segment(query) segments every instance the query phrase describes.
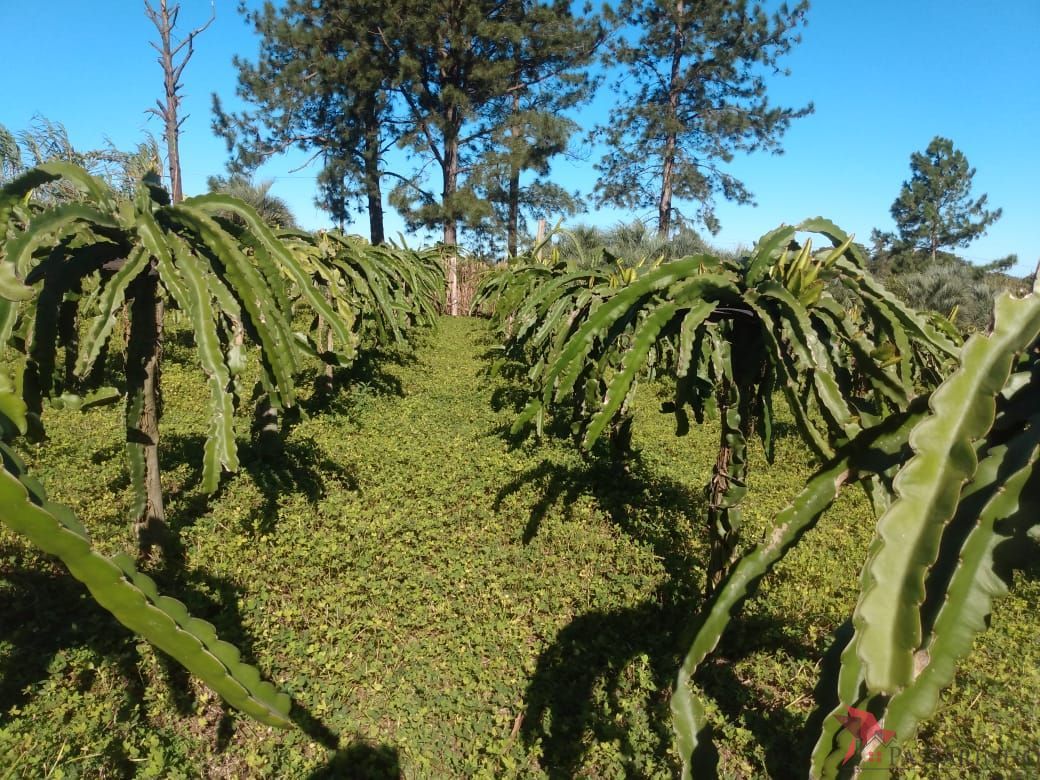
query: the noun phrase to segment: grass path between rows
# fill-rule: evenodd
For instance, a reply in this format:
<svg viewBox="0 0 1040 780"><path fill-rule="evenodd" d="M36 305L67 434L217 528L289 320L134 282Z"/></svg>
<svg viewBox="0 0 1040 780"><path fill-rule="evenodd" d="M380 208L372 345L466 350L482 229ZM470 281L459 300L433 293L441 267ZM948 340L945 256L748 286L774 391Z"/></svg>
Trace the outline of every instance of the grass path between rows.
<svg viewBox="0 0 1040 780"><path fill-rule="evenodd" d="M248 419L240 422L243 468L212 498L197 493L203 428L196 415L203 383L175 339L168 348L162 445L170 519L183 548L156 577L292 693L304 712L339 737L331 751L304 731L276 732L231 714L208 692L113 624L60 569L0 531L0 767L14 767L12 776L143 777L571 778L671 777L675 771L666 701L679 654L678 637L698 607L701 492L713 459L716 432L708 427L679 440L650 387L638 396L635 444L640 453L629 477L617 477L601 459L583 459L566 440L512 441L507 433L522 399L511 383L486 377L487 328L479 321L446 319L415 351L359 365L344 393L289 427L283 458L265 463L248 449ZM871 522L863 498L851 493L751 601L704 677L723 777L803 776L799 738L828 636L850 610L854 582ZM964 733L982 748L972 767L1025 766L1038 726L1012 717L1018 702L1040 691L1040 643L1034 613L1038 590L1035 576L1001 604L990 634L912 756L920 767L954 754ZM50 442L28 454L36 472L55 497L77 509L101 546L114 551L130 543L124 519L129 502L118 407L82 414L50 413ZM777 465L768 469L754 450L747 534L758 534L809 470L808 456L793 436L779 439Z"/></svg>

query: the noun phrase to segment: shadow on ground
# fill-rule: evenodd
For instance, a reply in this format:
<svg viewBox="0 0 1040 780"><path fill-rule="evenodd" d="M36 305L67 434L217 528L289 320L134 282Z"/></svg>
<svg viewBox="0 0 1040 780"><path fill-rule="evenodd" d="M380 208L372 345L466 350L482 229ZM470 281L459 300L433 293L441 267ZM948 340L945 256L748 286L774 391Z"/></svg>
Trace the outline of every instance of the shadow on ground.
<svg viewBox="0 0 1040 780"><path fill-rule="evenodd" d="M302 412L309 415L329 413L351 417L355 413L359 396L394 397L405 397L403 383L391 368L413 366L418 362L413 349L402 348L383 350L361 350L350 366L333 369L331 383L323 370L312 378L312 390L301 404Z"/></svg>
<svg viewBox="0 0 1040 780"><path fill-rule="evenodd" d="M336 752L327 764L308 775L308 780L398 780L402 775L398 751L393 747L385 744L376 745L360 740Z"/></svg>
<svg viewBox="0 0 1040 780"><path fill-rule="evenodd" d="M547 460L517 478L498 493L497 507L511 494L533 486L538 497L531 508L523 533L524 543L532 541L553 506L570 506L582 495L592 495L620 531L641 543L651 545L667 573L658 590L646 601L630 608L584 612L569 622L542 652L527 690L522 735L528 744L541 744L543 769L553 778L569 778L584 772L590 744L614 744L633 768L650 754L677 772L668 702L676 673L702 603L703 557L698 521L705 514L704 494L654 474L636 457L622 475L608 459L593 459L577 467L567 467ZM766 765L774 777L786 777L800 764L791 760L790 739L800 731L800 716L777 709L733 673L733 663L762 649L781 650L797 660L815 655L815 648L792 640L782 621L758 617L737 619L716 655L726 662L707 665L697 676L702 689L717 703L727 719L741 722L764 748ZM718 757L709 750L696 757L706 777L716 770ZM639 724L632 708L634 698L641 701L649 722ZM649 674L649 680L638 681L639 674Z"/></svg>
<svg viewBox="0 0 1040 780"><path fill-rule="evenodd" d="M97 676L93 661L87 666L79 662L62 667L62 658L74 648L84 648L115 666L122 683L121 705L110 716L117 721L148 720L147 685L163 685L178 716L196 721L201 716L196 686L185 668L157 650L155 678L144 669L139 649L140 638L123 628L113 616L95 603L82 584L57 567L45 566L33 571L8 563L0 567L0 632L6 647L0 658L0 726L4 725L11 709L25 704L36 684L60 674L81 693L90 689ZM244 662L256 665L252 638L244 629L237 605L242 593L231 581L199 571L173 567L167 558L147 571L162 592L183 602L192 616L212 622L220 638L237 646ZM396 778L401 775L396 749L358 741L334 754L328 765L311 775L316 778ZM224 702L211 697L202 714L213 737L215 752L222 753L229 746L239 719ZM314 741L333 751L339 745L339 736L309 712L304 705L294 701L291 716L293 723ZM120 776L133 776L137 767L121 745L113 741L104 745L103 764ZM17 561L22 552L13 548L0 548L0 560Z"/></svg>

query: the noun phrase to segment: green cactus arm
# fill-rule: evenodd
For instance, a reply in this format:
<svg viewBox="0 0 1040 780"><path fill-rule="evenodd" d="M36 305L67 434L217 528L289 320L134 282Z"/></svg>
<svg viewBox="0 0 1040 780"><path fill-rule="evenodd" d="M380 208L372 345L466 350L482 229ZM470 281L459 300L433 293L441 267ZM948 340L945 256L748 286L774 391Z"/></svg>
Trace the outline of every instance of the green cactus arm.
<svg viewBox="0 0 1040 780"><path fill-rule="evenodd" d="M239 230L232 234L239 243L250 250L249 257L266 282L266 288L272 296L272 303L275 308L291 315L295 300L299 292L292 283L292 277L286 273L267 246L246 230ZM285 283L288 276L290 283Z"/></svg>
<svg viewBox="0 0 1040 780"><path fill-rule="evenodd" d="M234 408L232 395L228 390L231 378L221 346L211 301L211 289L201 263L188 252L178 258L176 270L180 272L186 297L177 303L189 314L197 350L210 395L209 424L204 448L202 490L211 494L218 489L222 468L232 472L237 471L239 464L234 428Z"/></svg>
<svg viewBox="0 0 1040 780"><path fill-rule="evenodd" d="M759 239L752 255L745 275L746 283L752 287L756 285L765 278L778 255L788 246L795 236L796 228L792 226L783 225L767 233Z"/></svg>
<svg viewBox="0 0 1040 780"><path fill-rule="evenodd" d="M975 478L962 497L961 511L974 526L962 545L948 551L949 565L956 566L944 588L945 594L934 620L928 643L915 654L915 675L913 681L888 702L885 726L895 731L900 741L911 740L919 723L934 714L940 691L952 682L956 663L971 651L976 636L987 628L987 620L994 600L1006 594L1007 585L994 569L994 549L1012 537L1004 528L1016 520L1034 522L1040 508L1040 473L1036 469L1040 438L1040 418L1034 417L1029 426L1009 444L995 448L981 461ZM980 513L967 497L981 492L989 499Z"/></svg>
<svg viewBox="0 0 1040 780"><path fill-rule="evenodd" d="M32 289L21 281L16 274L14 263L9 261L5 258L0 258L0 297L9 302L22 301L31 299L34 294Z"/></svg>
<svg viewBox="0 0 1040 780"><path fill-rule="evenodd" d="M841 343L849 349L857 369L864 373L875 390L898 408L904 408L909 401L913 388L909 387L888 369L880 364L870 354L874 348L870 341L850 324L847 312L833 299L823 298L815 307L818 316L826 319L831 329L841 336Z"/></svg>
<svg viewBox="0 0 1040 780"><path fill-rule="evenodd" d="M796 226L796 230L821 234L827 237L832 243L834 247L844 247L842 254L848 253L857 260L862 259L858 254L851 243L851 236L833 222L821 216L805 219Z"/></svg>
<svg viewBox="0 0 1040 780"><path fill-rule="evenodd" d="M112 191L102 179L90 175L83 169L70 163L55 161L42 164L24 173L0 189L0 225L7 223L17 205L36 188L58 179L65 179L89 196L89 198L107 210L113 208L114 200Z"/></svg>
<svg viewBox="0 0 1040 780"><path fill-rule="evenodd" d="M295 340L285 314L273 304L273 296L268 294L268 286L265 279L238 247L237 242L210 217L200 210L178 205L162 209L160 213L192 230L222 265L228 285L240 302L257 336L272 373L272 377L286 404L295 403L293 375L296 368Z"/></svg>
<svg viewBox="0 0 1040 780"><path fill-rule="evenodd" d="M835 644L830 650L834 652L840 651L838 667L832 676L825 675L820 686L826 689L832 678L835 684L834 697L818 711L822 719L819 736L810 754L809 777L813 780L830 780L837 777L853 737L843 726L839 716L846 714L849 705L865 710L872 706L875 697L863 697L864 679L862 662L857 652L858 635L853 633L851 637L843 637L843 629L854 630L850 619L836 634Z"/></svg>
<svg viewBox="0 0 1040 780"><path fill-rule="evenodd" d="M84 223L117 230L120 226L119 221L113 216L88 205L77 203L71 203L54 207L35 216L24 230L6 242L4 249L7 261L22 273L28 274L32 253L45 243L76 229Z"/></svg>
<svg viewBox="0 0 1040 780"><path fill-rule="evenodd" d="M977 465L974 442L988 431L995 419L996 397L1008 379L1015 356L1030 346L1040 331L1040 297L1035 295L1016 300L1007 295L997 298L994 330L989 336L974 335L964 347L961 366L930 396L933 415L921 423L911 436L914 455L892 482L897 498L879 520L877 531L882 542L866 565L871 577L857 604L854 619L860 638L858 649L864 664L867 683L872 691L894 694L913 681L914 652L920 644L922 628L918 609L925 596L925 578L936 557L943 530L955 512L962 485L974 475Z"/></svg>
<svg viewBox="0 0 1040 780"><path fill-rule="evenodd" d="M547 343L558 330L564 319L582 308L580 302L569 296L562 296L547 308L540 322L532 313L521 322L512 338L517 343L525 343L525 336L533 326L538 326L526 341L527 346L536 351Z"/></svg>
<svg viewBox="0 0 1040 780"><path fill-rule="evenodd" d="M93 318L81 343L75 366L75 374L81 378L85 377L97 359L115 326L119 312L125 300L126 291L135 278L144 270L149 261L149 253L143 248L138 248L131 252L122 266L105 284L99 298L99 313Z"/></svg>
<svg viewBox="0 0 1040 780"><path fill-rule="evenodd" d="M769 359L777 375L778 383L791 410L799 431L816 456L822 461L830 459L834 455L834 451L826 436L815 425L807 405L798 394L798 375L795 366L791 365L789 354L780 341L778 334L782 333L782 329L769 310L754 301L749 301L749 304L760 320L763 340L770 354Z"/></svg>
<svg viewBox="0 0 1040 780"><path fill-rule="evenodd" d="M835 261L834 267L844 272L838 277L842 284L855 293L878 304L875 308L882 309L909 335L932 347L938 355L951 359L956 358L960 351L960 345L931 324L921 315L901 302L858 265L842 257Z"/></svg>
<svg viewBox="0 0 1040 780"><path fill-rule="evenodd" d="M375 305L371 311L376 315L375 322L382 332L384 338L400 343L404 343L404 337L397 323L389 291L389 280L379 267L374 258L364 252L355 250L345 256L340 266L347 265L353 270L354 278L360 278L363 283L362 289L367 290L366 299Z"/></svg>
<svg viewBox="0 0 1040 780"><path fill-rule="evenodd" d="M122 555L110 561L94 550L84 532L62 517L72 513L57 505L35 503L18 475L18 463L5 444L0 446L4 466L0 471L0 520L44 551L60 558L75 578L84 583L96 601L127 627L167 653L210 686L230 704L262 723L283 728L289 726L290 698L262 680L256 668L240 661L238 652L233 646L217 639L212 626L189 616L182 603L158 595L154 582L136 570L128 557Z"/></svg>
<svg viewBox="0 0 1040 780"><path fill-rule="evenodd" d="M278 267L287 273L311 307L324 318L344 346L350 345L352 341L348 328L305 272L295 257L260 218L251 207L232 197L217 193L186 199L181 205L185 208L196 208L204 212L229 211L240 217L246 224L249 231L256 236L275 260Z"/></svg>
<svg viewBox="0 0 1040 780"><path fill-rule="evenodd" d="M526 330L538 323L538 312L543 311L554 302L568 299L576 284L578 290L587 285L588 280L603 277L594 271L583 270L569 273L550 279L541 284L523 300L519 314L524 323L515 331L514 338L522 340L526 334ZM568 289L566 295L560 294L564 289Z"/></svg>
<svg viewBox="0 0 1040 780"><path fill-rule="evenodd" d="M17 390L15 383L5 370L0 370L0 440L18 434L25 435L27 428L27 410L25 404Z"/></svg>
<svg viewBox="0 0 1040 780"><path fill-rule="evenodd" d="M808 376L817 404L831 427L831 440L843 438L850 439L861 429L855 417L835 379L835 371L830 359L812 325L807 311L797 299L780 284L771 281L762 283L756 290L760 299L775 300L787 316L777 319L786 333L795 358L801 362L801 373Z"/></svg>
<svg viewBox="0 0 1040 780"><path fill-rule="evenodd" d="M0 226L6 227L11 220L17 210L21 213L20 205L24 204L32 190L60 177L58 174L50 173L34 167L0 188Z"/></svg>
<svg viewBox="0 0 1040 780"><path fill-rule="evenodd" d="M638 373L643 367L651 347L655 342L664 326L675 316L679 306L673 301L665 301L652 310L633 334L631 347L625 351L620 370L611 379L601 406L592 417L584 436L583 445L589 449L620 409ZM715 307L709 304L704 316Z"/></svg>
<svg viewBox="0 0 1040 780"><path fill-rule="evenodd" d="M688 699L693 696L689 681L703 660L717 645L722 635L741 605L754 591L758 584L815 523L835 499L843 486L853 475L860 476L885 470L904 455L909 431L924 417L925 403L917 400L907 412L894 415L878 426L865 430L855 439L840 449L833 459L816 473L786 508L777 515L766 539L742 557L733 567L709 603L679 672L671 702L673 722L681 757L688 763L704 724L703 720L690 720L688 714L702 708L692 707Z"/></svg>
<svg viewBox="0 0 1040 780"><path fill-rule="evenodd" d="M581 372L584 361L593 348L595 339L609 335L612 326L622 317L632 318L634 308L638 308L641 300L655 292L664 290L678 282L683 283L683 291L688 295L698 294L705 299L722 300L739 298L739 291L731 278L717 274L696 274L705 258L697 256L666 264L638 279L607 300L592 313L570 339L546 375L544 400L547 404L554 395L559 400L569 393Z"/></svg>
<svg viewBox="0 0 1040 780"><path fill-rule="evenodd" d="M142 246L155 259L160 279L163 285L178 302L186 297L186 292L177 273L173 266L173 255L175 251L188 251L184 241L174 233L164 233L150 211L142 210L137 213L136 231Z"/></svg>
<svg viewBox="0 0 1040 780"><path fill-rule="evenodd" d="M1006 593L1006 584L992 569L994 549L1012 534L1001 534L997 527L1001 519L1033 521L1040 506L1040 494L1035 464L1040 451L1037 427L1040 417L1034 417L1011 443L990 448L980 462L974 478L964 489L951 528L967 526L967 535L948 532L951 544L944 538L944 558L933 572L937 592L932 595L937 608L928 643L915 652L915 676L911 684L886 701L865 691L863 664L857 650L858 634L854 635L842 651L835 703L824 707L821 732L810 759L810 778L835 778L846 756L850 739L837 718L851 705L861 709L873 709L883 720L884 727L894 732L899 743L911 741L919 723L935 712L940 691L952 682L956 663L971 651L975 637L983 630L994 599ZM889 776L890 765L872 764L870 773L881 780ZM871 557L883 540L875 535L867 557ZM861 588L870 583L866 568L861 573ZM821 687L827 689L828 680L821 678Z"/></svg>

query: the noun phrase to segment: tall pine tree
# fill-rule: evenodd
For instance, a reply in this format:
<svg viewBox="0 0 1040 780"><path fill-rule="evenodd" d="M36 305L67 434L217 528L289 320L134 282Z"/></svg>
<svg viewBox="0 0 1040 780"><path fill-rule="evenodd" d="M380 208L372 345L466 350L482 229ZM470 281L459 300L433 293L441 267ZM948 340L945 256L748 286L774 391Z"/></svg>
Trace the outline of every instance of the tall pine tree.
<svg viewBox="0 0 1040 780"><path fill-rule="evenodd" d="M218 97L214 94L215 130L227 140L236 157L236 171L249 171L271 156L293 148L311 152L323 161L317 203L342 224L353 211L367 211L372 244L384 241L382 179L390 173L384 165L385 152L399 139L392 115L392 89L395 85L394 57L386 50L380 22L386 4L373 0L289 0L279 7L267 2L259 11L242 10L261 39L257 64L235 57L239 78L237 95L257 108L236 114L224 113Z"/></svg>
<svg viewBox="0 0 1040 780"><path fill-rule="evenodd" d="M925 151L911 154L911 178L905 182L890 211L899 233L898 249L927 251L933 264L941 248L964 248L981 235L1002 215L1002 210L987 211L987 194L972 201L971 190L975 169L970 167L964 154L955 148L950 139L935 136Z"/></svg>
<svg viewBox="0 0 1040 780"><path fill-rule="evenodd" d="M495 218L492 204L478 192L483 167L501 139L503 127L514 141L519 110L513 110L528 91L537 87L547 89L584 64L590 56L588 26L575 21L565 0L543 3L519 0L434 0L421 7L406 0L386 3L387 24L384 28L388 49L398 53L399 92L409 114L410 125L403 142L422 160L439 170L439 193L427 185L425 164L411 179L396 186L391 200L412 227L441 228L445 246L456 246L459 226L482 226ZM457 276L454 255L448 255L449 309L458 314ZM522 168L524 162L512 154L511 167Z"/></svg>
<svg viewBox="0 0 1040 780"><path fill-rule="evenodd" d="M606 39L607 32L600 18L589 14L590 8L587 4L582 18L572 17L568 0L557 0L550 4L526 7L518 3L517 12L524 15L525 35L513 45L514 73L509 100L499 108L508 113L498 121L492 150L483 160L474 178L474 186L494 209L486 233L499 238L505 235L507 253L511 258L517 255L520 231L526 228L526 217L556 214L574 214L581 204L581 196L549 180L552 159L570 152L572 139L581 127L565 114L590 100L599 80L591 76L588 66L595 52Z"/></svg>
<svg viewBox="0 0 1040 780"><path fill-rule="evenodd" d="M616 15L626 31L611 45L611 59L623 68L616 90L622 97L607 126L597 129L610 150L597 167L601 174L596 190L599 203L637 209L656 207L659 236L667 237L674 222L684 218L675 201L696 201L698 220L714 233L719 227L712 203L717 195L739 203L751 202L752 195L744 184L722 167L738 151L781 151L780 140L793 120L811 113L812 105L797 109L773 107L767 97L766 74L778 70L778 63L800 39L796 31L805 22L808 0L791 7L783 3L771 16L760 3L743 0L622 0Z"/></svg>
<svg viewBox="0 0 1040 780"><path fill-rule="evenodd" d="M432 0L424 5L404 0L288 0L280 7L269 3L247 16L262 39L257 65L238 59L239 95L258 108L235 115L224 113L215 97L216 129L225 136L246 168L293 146L311 151L324 160L319 203L341 220L352 203L368 209L374 243L382 238L382 181L387 175L398 179L389 199L412 228L440 229L445 246L455 246L459 228L486 225L494 216L494 207L477 189L489 180L485 171L508 136L518 149L523 136L532 138L527 152L510 152L506 175L512 212L518 214L524 193L519 190L519 171L539 168L572 129L567 124L528 121L532 106L557 84L556 102L541 99L544 113L572 105L585 90L581 71L600 35L596 22L575 20L567 1L533 2L529 0ZM384 154L395 144L407 150L415 166L404 172L388 170ZM456 259L448 252L449 302L453 314L458 312ZM441 174L431 186L429 172Z"/></svg>

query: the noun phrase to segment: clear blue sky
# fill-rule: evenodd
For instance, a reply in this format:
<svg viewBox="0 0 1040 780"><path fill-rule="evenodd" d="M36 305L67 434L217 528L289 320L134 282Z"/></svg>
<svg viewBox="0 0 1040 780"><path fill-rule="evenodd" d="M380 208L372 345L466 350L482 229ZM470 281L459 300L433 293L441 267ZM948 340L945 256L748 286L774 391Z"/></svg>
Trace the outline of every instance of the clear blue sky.
<svg viewBox="0 0 1040 780"><path fill-rule="evenodd" d="M803 42L786 61L793 74L770 83L774 102L792 106L814 101L817 113L794 124L785 139L783 156L758 155L736 160L731 168L756 195L757 207L718 204L723 229L714 242L727 248L749 243L774 226L822 213L866 241L872 228L891 229L889 208L909 170L909 156L937 135L950 136L976 169L975 193L988 193L991 205L1004 208L1004 217L963 254L980 261L1017 253L1024 274L1040 257L1040 0L1006 0L986 4L975 0L814 0ZM65 124L77 148L99 147L107 136L120 148L132 148L147 130L160 135L159 121L144 114L161 90L161 74L149 42L155 36L138 0L42 0L35 2L0 1L5 66L0 77L0 122L17 133L38 114ZM225 148L210 130L210 94L217 91L232 109L235 78L231 55L256 56L257 41L236 10L238 0L216 0L216 22L197 42L196 55L184 73L186 121L181 141L186 194L204 191L206 176L224 171ZM291 172L303 159L292 155L264 166L259 176L276 179L273 192L287 200L306 228L328 225L327 218L312 206L315 169ZM590 191L595 178L591 159L581 163L561 161L554 169L562 183ZM206 20L210 0L182 0L182 30ZM601 122L609 115L611 96L607 91L579 117L583 123ZM635 215L608 210L584 216L583 221L605 225ZM395 214L387 216L390 235L402 226ZM356 229L366 232L363 218Z"/></svg>

